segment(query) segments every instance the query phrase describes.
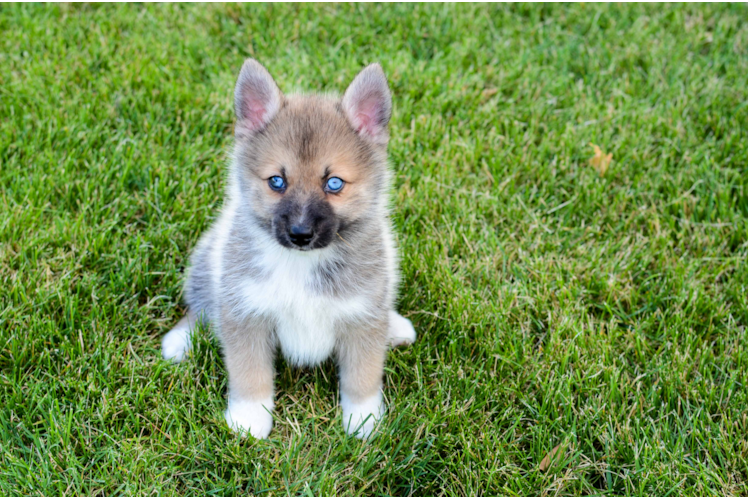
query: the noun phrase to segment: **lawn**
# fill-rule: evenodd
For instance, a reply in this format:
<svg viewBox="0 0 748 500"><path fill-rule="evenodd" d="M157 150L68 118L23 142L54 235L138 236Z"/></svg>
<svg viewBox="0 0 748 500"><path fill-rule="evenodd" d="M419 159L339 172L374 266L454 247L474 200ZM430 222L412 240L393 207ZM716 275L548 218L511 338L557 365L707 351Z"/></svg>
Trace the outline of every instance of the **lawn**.
<svg viewBox="0 0 748 500"><path fill-rule="evenodd" d="M0 5L0 493L7 495L332 494L408 495L748 495L748 7L741 5L75 5ZM389 412L377 437L365 443L344 436L334 365L300 371L278 360L276 421L269 441L237 438L224 423L226 376L217 342L201 331L190 360L175 366L160 359L160 338L184 312L180 294L186 258L220 207L233 126L232 91L239 67L249 55L265 63L284 91L342 91L364 64L380 60L390 80L394 101L390 148L393 214L404 274L398 308L420 332L416 345L389 353L384 387Z"/></svg>

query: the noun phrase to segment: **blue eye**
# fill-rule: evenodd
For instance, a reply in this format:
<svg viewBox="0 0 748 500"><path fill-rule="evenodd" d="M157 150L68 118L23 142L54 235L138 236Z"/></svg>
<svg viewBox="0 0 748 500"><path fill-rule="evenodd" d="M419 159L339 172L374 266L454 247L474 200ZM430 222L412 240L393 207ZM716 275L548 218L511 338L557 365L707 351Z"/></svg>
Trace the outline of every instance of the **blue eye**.
<svg viewBox="0 0 748 500"><path fill-rule="evenodd" d="M326 186L327 190L334 193L339 192L342 188L344 184L343 180L337 177L333 177L328 180Z"/></svg>
<svg viewBox="0 0 748 500"><path fill-rule="evenodd" d="M282 191L286 186L285 182L283 178L279 176L272 176L268 181L269 185L273 190L278 191Z"/></svg>

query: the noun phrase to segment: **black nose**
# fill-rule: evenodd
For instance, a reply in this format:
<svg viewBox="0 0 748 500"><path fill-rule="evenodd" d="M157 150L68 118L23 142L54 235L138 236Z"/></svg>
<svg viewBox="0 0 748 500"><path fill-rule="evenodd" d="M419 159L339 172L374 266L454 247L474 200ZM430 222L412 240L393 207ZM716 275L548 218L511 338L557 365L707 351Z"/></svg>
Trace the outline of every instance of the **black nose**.
<svg viewBox="0 0 748 500"><path fill-rule="evenodd" d="M301 246L305 246L310 243L314 235L314 232L311 226L291 226L289 232L289 236L292 242L296 245Z"/></svg>

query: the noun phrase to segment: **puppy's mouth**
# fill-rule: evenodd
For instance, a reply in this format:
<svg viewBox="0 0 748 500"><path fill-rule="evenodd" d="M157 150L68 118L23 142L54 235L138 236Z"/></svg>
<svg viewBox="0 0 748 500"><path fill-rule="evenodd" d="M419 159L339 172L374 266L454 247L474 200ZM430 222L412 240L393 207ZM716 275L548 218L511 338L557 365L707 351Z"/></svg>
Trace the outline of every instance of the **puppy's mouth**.
<svg viewBox="0 0 748 500"><path fill-rule="evenodd" d="M280 242L287 248L292 249L300 251L305 252L315 249L313 245L315 245L313 243L305 244L297 244L290 242Z"/></svg>

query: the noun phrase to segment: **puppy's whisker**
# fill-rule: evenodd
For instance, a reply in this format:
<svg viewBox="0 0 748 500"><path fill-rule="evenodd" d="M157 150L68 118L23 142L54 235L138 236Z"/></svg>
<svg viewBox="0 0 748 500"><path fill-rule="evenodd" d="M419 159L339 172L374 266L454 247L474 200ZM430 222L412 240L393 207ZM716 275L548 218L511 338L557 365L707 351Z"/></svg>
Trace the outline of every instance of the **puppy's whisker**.
<svg viewBox="0 0 748 500"><path fill-rule="evenodd" d="M337 231L336 234L347 246L353 250L353 248Z"/></svg>

